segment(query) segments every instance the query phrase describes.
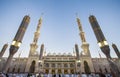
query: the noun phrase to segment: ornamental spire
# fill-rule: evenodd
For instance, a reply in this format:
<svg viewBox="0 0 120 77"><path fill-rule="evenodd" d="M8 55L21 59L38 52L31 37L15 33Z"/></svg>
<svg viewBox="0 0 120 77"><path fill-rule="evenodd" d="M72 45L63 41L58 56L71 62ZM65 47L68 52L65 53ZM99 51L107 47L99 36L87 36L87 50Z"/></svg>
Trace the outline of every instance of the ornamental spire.
<svg viewBox="0 0 120 77"><path fill-rule="evenodd" d="M80 18L79 20L77 13L76 16L76 17L79 29L80 33L80 35L82 43L85 42L86 42L85 35L85 33L83 31L82 26L80 22Z"/></svg>
<svg viewBox="0 0 120 77"><path fill-rule="evenodd" d="M36 30L34 34L34 38L33 41L36 45L37 43L39 38L41 25L42 25L42 17L43 13L42 13L40 18L38 22L38 24Z"/></svg>

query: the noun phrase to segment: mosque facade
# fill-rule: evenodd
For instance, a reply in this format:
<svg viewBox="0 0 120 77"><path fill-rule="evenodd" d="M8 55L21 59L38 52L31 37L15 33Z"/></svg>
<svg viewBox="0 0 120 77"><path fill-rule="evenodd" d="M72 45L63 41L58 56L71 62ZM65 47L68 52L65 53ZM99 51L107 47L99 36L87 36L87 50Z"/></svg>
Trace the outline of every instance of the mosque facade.
<svg viewBox="0 0 120 77"><path fill-rule="evenodd" d="M111 69L108 62L106 58L101 58L103 57L97 58L92 58L90 52L89 47L89 43L87 43L85 36L85 32L83 30L82 26L80 22L80 20L78 17L76 18L78 26L80 33L79 33L81 40L82 43L81 46L82 51L80 53L79 51L79 47L76 43L74 49L72 53L45 53L47 52L44 48L44 44L41 44L40 51L40 53L37 53L38 46L37 43L39 39L40 34L40 30L42 23L42 18L39 19L38 24L36 30L34 34L33 42L30 45L30 49L28 58L21 58L20 55L16 58L13 58L11 62L11 64L9 64L9 67L7 71L9 73L29 73L42 73L59 74L72 74L77 73L75 74L86 73L100 73L98 72L107 73L111 73ZM0 72L2 72L2 71L7 59L6 57L2 57L0 60ZM118 67L119 69L120 67L120 60L117 58L113 58L113 60L116 64Z"/></svg>

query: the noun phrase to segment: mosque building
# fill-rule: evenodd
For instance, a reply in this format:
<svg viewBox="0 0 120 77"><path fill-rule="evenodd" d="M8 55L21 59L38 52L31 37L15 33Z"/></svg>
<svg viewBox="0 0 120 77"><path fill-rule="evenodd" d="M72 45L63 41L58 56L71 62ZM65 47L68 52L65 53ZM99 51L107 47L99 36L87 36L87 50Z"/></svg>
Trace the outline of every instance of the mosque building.
<svg viewBox="0 0 120 77"><path fill-rule="evenodd" d="M79 30L80 33L79 33L81 40L81 47L82 51L79 51L79 47L80 48L77 44L74 45L74 49L73 52L69 53L46 53L49 52L45 50L45 48L44 44L41 44L40 51L40 53L37 52L38 47L39 48L38 44L37 44L39 39L40 33L40 29L42 25L42 17L41 17L38 22L38 24L36 30L34 34L33 42L30 45L29 55L28 58L24 58L20 57L20 55L16 58L12 58L11 62L7 70L8 73L23 73L27 72L32 73L42 73L59 74L71 74L78 73L76 74L84 73L88 73L86 74L93 73L100 73L98 72L105 73L111 73L111 69L110 67L107 59L100 56L100 58L92 58L91 55L89 48L89 44L86 39L85 36L85 32L84 32L79 18L78 17L76 18ZM5 64L6 64L7 58L8 57L1 57L0 55L0 72L2 72ZM119 69L120 72L120 62L119 58L112 58L115 63ZM5 52L5 47L3 52L3 50L1 51L3 55L4 50Z"/></svg>

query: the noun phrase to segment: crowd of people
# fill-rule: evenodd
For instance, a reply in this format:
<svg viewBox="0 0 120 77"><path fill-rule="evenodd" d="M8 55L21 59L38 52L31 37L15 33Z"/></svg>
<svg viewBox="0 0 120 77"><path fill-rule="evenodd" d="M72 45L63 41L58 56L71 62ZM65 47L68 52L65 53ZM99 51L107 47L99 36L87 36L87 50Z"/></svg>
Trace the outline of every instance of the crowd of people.
<svg viewBox="0 0 120 77"><path fill-rule="evenodd" d="M0 77L113 77L109 74L93 74L95 73L91 74L87 75L89 74L80 74L82 75L78 74L33 74L23 73L19 74L15 73L10 73L6 74L4 73L0 73Z"/></svg>

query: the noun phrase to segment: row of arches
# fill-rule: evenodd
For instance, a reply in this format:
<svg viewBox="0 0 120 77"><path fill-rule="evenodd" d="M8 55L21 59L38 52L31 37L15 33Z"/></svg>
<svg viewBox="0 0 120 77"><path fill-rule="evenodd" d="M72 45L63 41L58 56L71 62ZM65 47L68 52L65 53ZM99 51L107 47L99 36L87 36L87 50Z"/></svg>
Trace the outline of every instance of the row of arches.
<svg viewBox="0 0 120 77"><path fill-rule="evenodd" d="M91 72L90 68L87 61L84 61L84 69L86 74L90 74ZM30 73L34 73L35 71L35 64L36 64L35 60L33 60L30 67L29 71ZM64 73L69 73L67 71L69 70L64 69ZM64 67L67 67L67 64L65 62ZM62 70L58 69L58 72L61 73L61 71ZM52 64L52 67L55 67L55 64ZM55 73L55 70L52 70L52 73ZM48 66L50 65L46 63L47 67ZM46 71L47 74L48 72L48 70L44 70ZM71 73L73 73L72 71ZM73 66L73 65L72 64L72 66Z"/></svg>
<svg viewBox="0 0 120 77"><path fill-rule="evenodd" d="M67 73L74 74L75 72L75 70L73 69L47 69L46 68L45 73L49 74L47 73L56 74L54 73L63 74L69 74Z"/></svg>
<svg viewBox="0 0 120 77"><path fill-rule="evenodd" d="M61 67L59 68L64 67L73 67L71 68L75 67L75 64L73 63L45 63L44 66L48 68L50 67L54 68L58 67L57 68Z"/></svg>

